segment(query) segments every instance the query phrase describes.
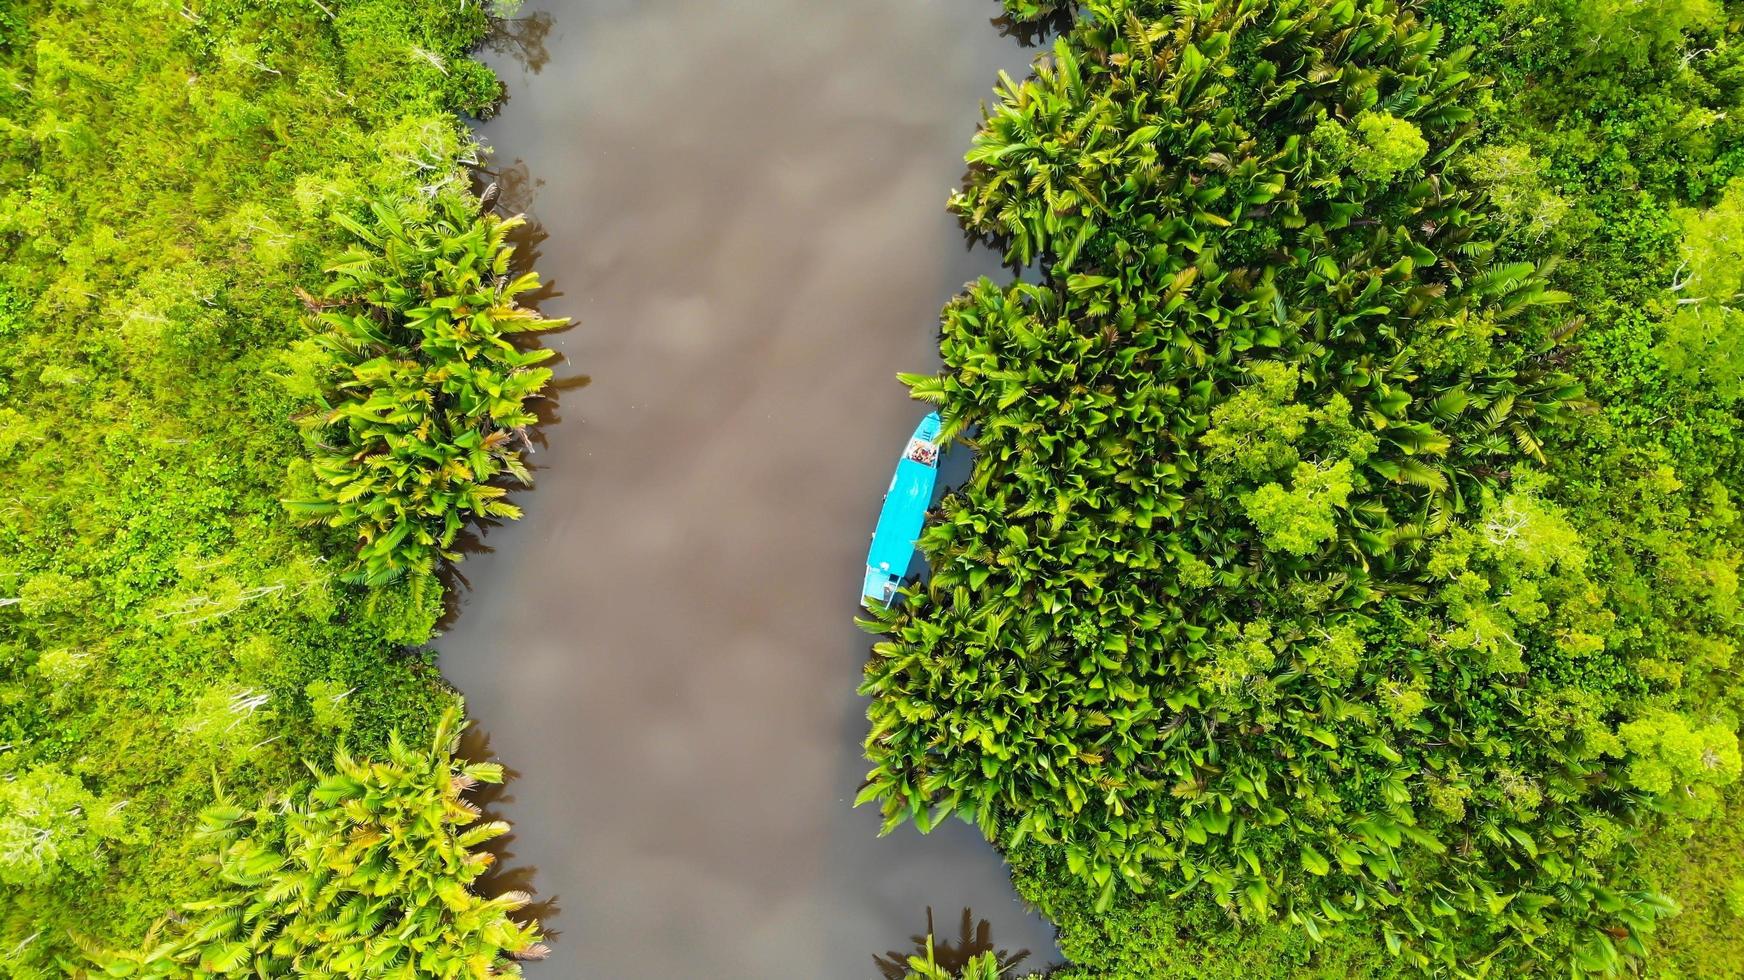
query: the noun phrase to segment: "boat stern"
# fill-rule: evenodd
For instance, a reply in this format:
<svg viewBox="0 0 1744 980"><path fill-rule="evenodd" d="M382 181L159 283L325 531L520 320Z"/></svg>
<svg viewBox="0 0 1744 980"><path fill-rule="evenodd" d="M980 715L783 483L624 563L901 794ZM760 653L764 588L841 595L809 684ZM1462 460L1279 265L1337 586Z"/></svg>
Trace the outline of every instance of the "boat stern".
<svg viewBox="0 0 1744 980"><path fill-rule="evenodd" d="M885 606L891 605L895 598L900 585L900 577L892 574L886 569L868 566L863 583L861 606L870 609L874 601Z"/></svg>

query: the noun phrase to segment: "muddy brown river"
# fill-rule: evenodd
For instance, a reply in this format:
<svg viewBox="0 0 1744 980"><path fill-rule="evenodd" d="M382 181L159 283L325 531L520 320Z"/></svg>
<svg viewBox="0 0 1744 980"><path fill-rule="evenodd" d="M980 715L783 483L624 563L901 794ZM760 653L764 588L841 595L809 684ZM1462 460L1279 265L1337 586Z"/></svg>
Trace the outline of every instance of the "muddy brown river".
<svg viewBox="0 0 1744 980"><path fill-rule="evenodd" d="M872 980L873 954L904 947L932 909L951 934L963 907L989 920L996 945L1033 952L1026 966L1054 961L1050 927L1018 903L999 857L966 823L879 838L877 812L850 806L862 777L863 700L854 692L870 640L852 626L868 534L900 448L925 409L907 399L894 374L935 365L937 309L963 282L996 266L984 251L969 252L943 204L998 69L1020 72L1032 53L997 32L995 0L581 0L529 4L488 56L510 90L502 115L479 129L493 153L505 205L538 221L537 267L555 291L542 308L580 324L547 340L565 356L564 384L536 455L538 489L518 495L526 519L486 534L485 551L466 560L458 615L437 646L487 745L517 776L488 809L515 824L500 882L532 887L555 950L529 977L598 980Z"/></svg>

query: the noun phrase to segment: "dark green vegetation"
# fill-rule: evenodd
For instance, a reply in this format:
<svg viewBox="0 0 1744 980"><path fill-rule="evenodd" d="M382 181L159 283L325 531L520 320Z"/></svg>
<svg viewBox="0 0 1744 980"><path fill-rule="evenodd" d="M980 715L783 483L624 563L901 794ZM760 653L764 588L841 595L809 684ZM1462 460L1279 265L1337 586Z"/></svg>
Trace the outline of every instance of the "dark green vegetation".
<svg viewBox="0 0 1744 980"><path fill-rule="evenodd" d="M508 340L515 334L563 326L515 303L516 296L539 288L537 272L510 277L512 250L504 240L523 221L478 214L474 202L444 196L430 219L408 218L394 202L373 204L373 228L336 214L360 244L327 270L334 274L321 317L328 329L296 348L292 388L319 402L319 410L303 418L313 462L314 487L307 497L286 502L295 513L338 527L357 526L360 545L354 579L382 585L409 571L426 577L435 571L437 559L458 560L455 539L469 517L519 518L519 509L503 501L508 489L492 483L505 475L524 485L532 481L515 446L536 418L524 403L544 386L552 372L536 366L555 355L551 350L518 348Z"/></svg>
<svg viewBox="0 0 1744 980"><path fill-rule="evenodd" d="M1744 258L1737 233L1744 173L1744 6L1709 0L1640 5L1548 0L1532 4L1432 3L1455 35L1487 52L1477 66L1497 78L1494 100L1485 107L1485 145L1467 166L1514 217L1505 246L1512 254L1560 254L1553 277L1584 318L1568 363L1601 409L1564 431L1548 449L1555 496L1581 534L1613 621L1607 643L1644 693L1619 707L1616 729L1631 751L1619 779L1677 788L1659 799L1651 834L1618 854L1619 865L1681 906L1650 942L1650 967L1661 977L1744 978L1744 944L1737 939L1744 907L1744 858L1735 829L1742 813L1736 785L1717 798L1706 779L1688 779L1732 766L1729 756L1708 754L1709 735L1737 730L1740 720L1736 657L1741 628L1737 586L1744 534L1735 508L1744 480L1737 379L1744 342L1736 308ZM1688 732L1669 722L1664 710L1690 719Z"/></svg>
<svg viewBox="0 0 1744 980"><path fill-rule="evenodd" d="M467 887L491 866L494 855L474 848L509 831L499 820L471 827L479 813L462 795L480 783L501 783L504 771L496 763L456 763L457 711L452 709L438 725L430 748L414 752L392 738L384 762L360 761L340 753L333 772L309 788L299 787L250 811L223 799L203 814L204 832L219 844L218 875L224 886L217 896L190 905L191 917L162 936L154 929L141 952L100 954L97 958L106 975L153 977L271 977L292 975L460 978L521 975L518 965L504 959L504 952L533 959L543 954L536 926L515 923L508 915L528 902L526 894L511 892L487 901Z"/></svg>
<svg viewBox="0 0 1744 980"><path fill-rule="evenodd" d="M1704 0L1675 4L1349 0L1104 0L1084 4L1030 80L1005 84L969 154L969 182L951 202L967 229L1042 272L1037 282L976 283L944 311L941 375L906 379L978 453L974 472L925 533L933 581L884 618L863 690L872 696L868 790L892 824L966 816L1009 850L1023 891L1059 922L1072 976L1371 976L1441 970L1504 976L1627 972L1645 960L1686 976L1744 976L1734 905L1744 912L1744 860L1731 848L1687 845L1722 815L1740 771L1733 662L1740 628L1737 422L1744 190L1727 189L1740 164L1738 11ZM1047 14L1049 5L1006 3L1013 16Z"/></svg>
<svg viewBox="0 0 1744 980"><path fill-rule="evenodd" d="M443 598L427 564L448 542L453 519L501 507L483 482L516 466L500 431L527 421L518 399L543 379L500 335L537 325L512 304L530 281L504 277L503 223L474 217L464 165L474 152L456 111L484 113L499 93L495 77L466 56L488 25L481 4L409 0L123 4L72 1L0 7L0 120L0 465L6 474L0 500L0 950L14 975L60 975L96 949L139 949L150 929L161 940L184 935L167 917L226 908L279 878L269 864L306 865L357 812L332 810L350 784L329 780L307 800L294 787L343 740L356 757L393 760L359 780L407 780L364 792L363 800L435 806L446 757L393 757L388 733L425 745L456 698L412 647L428 639ZM458 851L492 832L423 825L404 830L422 860L449 860L434 886L452 914L479 915L475 931L419 921L449 951L482 961L531 939L458 892L474 873ZM192 817L215 803L214 782L235 802L299 801L250 816L218 877L207 864L216 847ZM343 532L296 522L283 499L338 504ZM319 455L311 469L297 425L323 394L345 424L311 417ZM292 943L319 944L292 912L268 916ZM427 900L384 893L383 922ZM323 328L299 299L331 286ZM343 581L361 532L365 589ZM407 402L377 414L370 399L391 389ZM197 943L228 943L224 929L203 929ZM428 430L401 413L427 412Z"/></svg>

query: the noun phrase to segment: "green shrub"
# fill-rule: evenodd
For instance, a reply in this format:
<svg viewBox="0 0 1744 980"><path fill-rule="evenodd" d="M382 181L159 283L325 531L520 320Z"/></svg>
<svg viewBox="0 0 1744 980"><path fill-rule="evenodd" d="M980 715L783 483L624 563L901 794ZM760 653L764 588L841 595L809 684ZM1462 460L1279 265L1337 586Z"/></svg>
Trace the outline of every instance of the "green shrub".
<svg viewBox="0 0 1744 980"><path fill-rule="evenodd" d="M1359 180L1383 184L1397 178L1422 160L1428 151L1428 144L1415 125L1385 112L1363 110L1356 115L1350 128L1332 119L1322 120L1311 133L1310 140L1315 149L1326 156L1333 169L1347 169Z"/></svg>
<svg viewBox="0 0 1744 980"><path fill-rule="evenodd" d="M509 275L513 249L505 239L523 220L504 220L444 197L430 216L404 214L394 203L373 204L374 226L337 218L361 244L327 269L334 276L319 318L325 327L301 353L291 386L320 397L319 410L302 420L315 474L314 497L285 501L294 514L338 527L356 527L359 545L353 577L367 584L382 584L408 572L429 576L437 559L458 560L453 541L469 518L519 518L519 509L501 499L508 491L493 480L532 481L518 450L536 417L524 404L543 387L552 372L538 365L555 355L551 350L517 348L511 337L564 325L518 305L516 297L539 288L537 272Z"/></svg>
<svg viewBox="0 0 1744 980"><path fill-rule="evenodd" d="M339 753L332 773L250 810L221 801L202 815L203 832L221 845L215 862L220 894L186 905L187 921L162 921L139 952L105 951L93 957L107 976L174 977L257 977L286 976L471 978L521 975L511 957L536 958L543 955L537 923L519 924L509 916L529 900L519 891L486 900L471 889L495 858L478 846L509 831L502 821L477 823L479 812L463 795L477 784L502 782L501 765L455 760L458 712L451 710L436 727L434 744L422 751L409 750L395 735L384 760L375 763Z"/></svg>
<svg viewBox="0 0 1744 980"><path fill-rule="evenodd" d="M319 290L325 264L352 245L334 213L363 214L370 199L422 200L463 195L473 147L454 100L486 93L478 67L458 68L488 27L482 4L434 0L203 0L185 7L56 0L0 8L0 425L0 767L0 867L0 974L59 978L85 963L74 933L104 947L133 946L165 911L213 895L222 883L197 859L211 848L192 818L212 802L213 771L239 797L257 800L307 777L303 759L329 759L340 731L359 754L380 757L394 728L421 742L455 696L416 647L426 642L442 609L441 588L417 575L362 590L335 580L349 547L331 531L291 521L283 506L287 470L305 451L291 416L307 409L279 383L287 347L308 334L299 288ZM52 848L14 847L46 833ZM447 76L413 47L446 63Z"/></svg>
<svg viewBox="0 0 1744 980"><path fill-rule="evenodd" d="M1619 970L1670 905L1631 875L1621 845L1651 823L1662 793L1610 777L1652 750L1618 739L1616 725L1644 715L1653 680L1632 665L1586 543L1542 476L1545 442L1592 408L1566 370L1564 301L1532 263L1499 252L1514 227L1481 188L1462 185L1481 84L1436 29L1393 2L1091 1L1026 82L1006 81L970 151L968 183L951 201L967 229L1000 245L1013 265L1040 265L1040 282L977 283L944 310L939 376L906 378L915 396L939 404L946 438L968 438L978 453L970 480L944 500L922 540L933 578L870 624L884 635L867 668L872 769L861 798L881 803L888 827L965 816L1009 848L1040 841L1089 892L1095 916L1135 893L1222 908L1229 924L1286 922L1314 940L1341 931L1376 942L1418 968Z"/></svg>
<svg viewBox="0 0 1744 980"><path fill-rule="evenodd" d="M999 980L1003 973L994 954L990 952L974 956L960 969L951 969L940 965L935 955L933 936L927 936L924 953L908 957L906 964L909 969L902 980Z"/></svg>
<svg viewBox="0 0 1744 980"><path fill-rule="evenodd" d="M105 845L127 836L118 804L95 797L78 778L51 767L38 767L0 781L0 884L50 886L63 875L94 875L106 866Z"/></svg>
<svg viewBox="0 0 1744 980"><path fill-rule="evenodd" d="M1049 980L1329 980L1407 976L1412 972L1388 952L1372 930L1357 922L1336 942L1317 942L1287 923L1257 925L1243 920L1205 897L1182 896L1174 899L1128 894L1117 896L1109 906L1097 911L1094 893L1064 867L1056 849L1027 844L1009 854L1018 892L1060 927L1056 944L1070 965L1048 975Z"/></svg>
<svg viewBox="0 0 1744 980"><path fill-rule="evenodd" d="M955 939L940 938L935 932L933 912L930 906L927 911L927 932L912 937L913 952L894 950L872 957L880 975L889 980L996 980L1003 977L1018 977L1020 964L1030 956L1027 950L1015 954L992 946L990 927L986 920L976 920L968 907L963 909Z"/></svg>
<svg viewBox="0 0 1744 980"><path fill-rule="evenodd" d="M1076 0L999 0L1006 15L1013 23L1024 25L1042 22L1070 11L1075 5Z"/></svg>

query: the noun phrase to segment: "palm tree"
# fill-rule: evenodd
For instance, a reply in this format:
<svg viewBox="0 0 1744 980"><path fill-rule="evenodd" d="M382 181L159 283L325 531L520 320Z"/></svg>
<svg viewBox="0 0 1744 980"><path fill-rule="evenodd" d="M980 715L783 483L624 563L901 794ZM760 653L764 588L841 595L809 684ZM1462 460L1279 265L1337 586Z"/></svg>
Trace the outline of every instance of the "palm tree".
<svg viewBox="0 0 1744 980"><path fill-rule="evenodd" d="M502 219L455 200L441 199L430 214L413 217L394 201L372 202L370 225L340 215L336 220L357 242L327 268L333 278L318 309L313 387L324 393L320 407L300 420L310 452L315 493L284 502L293 515L339 527L355 527L359 548L349 577L367 584L380 584L406 573L428 574L439 561L459 560L454 541L468 520L519 518L502 481L525 485L532 481L518 448L536 417L525 405L549 381L551 350L519 347L516 335L562 327L568 320L543 318L516 299L540 287L537 273L510 275L513 248L506 238L524 219Z"/></svg>
<svg viewBox="0 0 1744 980"><path fill-rule="evenodd" d="M537 922L517 922L512 915L531 901L524 891L484 898L472 889L495 859L479 846L509 831L504 821L479 822L480 813L464 796L479 784L501 782L504 770L497 763L466 763L454 758L460 726L457 709L447 711L429 747L415 751L393 736L385 760L371 761L338 752L333 771L280 801L267 800L251 812L222 797L202 815L203 831L221 847L215 856L219 893L185 907L186 919L173 926L168 918L154 927L140 951L93 951L93 961L110 976L241 977L297 975L385 978L471 978L520 976L517 960L545 956Z"/></svg>
<svg viewBox="0 0 1744 980"><path fill-rule="evenodd" d="M975 921L969 908L963 908L956 942L941 942L936 939L933 910L928 907L926 933L912 936L913 952L891 951L873 958L884 980L994 980L1008 975L1029 956L1029 951L1021 950L1014 954L992 946L990 923L984 919Z"/></svg>

